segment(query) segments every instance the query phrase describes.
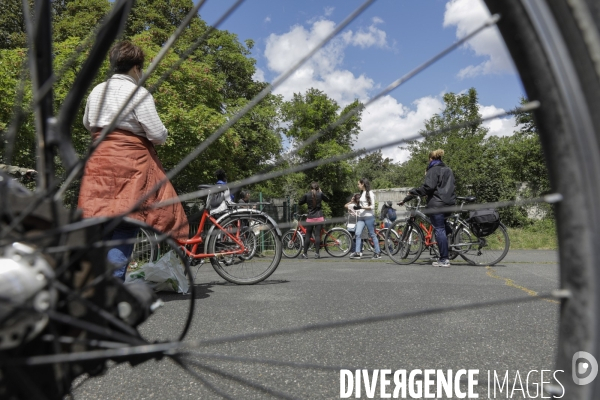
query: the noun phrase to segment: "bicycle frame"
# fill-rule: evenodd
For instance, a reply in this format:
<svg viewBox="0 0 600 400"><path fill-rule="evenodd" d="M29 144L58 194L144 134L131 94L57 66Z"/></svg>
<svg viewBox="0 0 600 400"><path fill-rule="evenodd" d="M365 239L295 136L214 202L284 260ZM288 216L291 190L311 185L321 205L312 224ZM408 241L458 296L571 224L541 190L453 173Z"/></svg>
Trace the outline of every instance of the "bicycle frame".
<svg viewBox="0 0 600 400"><path fill-rule="evenodd" d="M294 241L298 232L302 235L304 241L305 239L307 230L305 226L302 225L302 222L300 218L298 221L298 225L294 232L292 238ZM322 227L320 231L320 237L321 241L320 244L320 248L324 248L325 244L323 240L328 231L327 231ZM312 236L308 239L312 242L310 243L315 243L315 239ZM305 216L305 215L301 216L299 217L301 218Z"/></svg>
<svg viewBox="0 0 600 400"><path fill-rule="evenodd" d="M411 212L407 220L411 220L416 223L418 222L418 227L422 230L424 239L424 246L429 249L433 248L435 252L438 250L432 247L437 244L435 237L434 228L428 216L420 211L419 210L421 203L421 199L419 196L417 204ZM449 216L446 221L452 225L452 235L456 232L460 226L463 226L469 233L470 231L469 227L460 216L461 211L457 211ZM461 247L461 244L456 244L448 242L448 247L450 251L458 251L457 247ZM465 203L464 201L460 203L461 209ZM470 242L469 246L473 244Z"/></svg>
<svg viewBox="0 0 600 400"><path fill-rule="evenodd" d="M177 242L188 257L195 259L201 259L227 255L242 254L246 251L245 247L242 241L239 239L240 229L236 229L235 236L223 228L214 217L210 215L208 210L205 209L202 214L198 229L194 236L192 238L185 240L176 240ZM218 253L198 253L199 247L208 241L203 236L204 229L206 221L210 221L211 224L221 232L225 234L228 238L234 241L240 248L234 251L229 251Z"/></svg>

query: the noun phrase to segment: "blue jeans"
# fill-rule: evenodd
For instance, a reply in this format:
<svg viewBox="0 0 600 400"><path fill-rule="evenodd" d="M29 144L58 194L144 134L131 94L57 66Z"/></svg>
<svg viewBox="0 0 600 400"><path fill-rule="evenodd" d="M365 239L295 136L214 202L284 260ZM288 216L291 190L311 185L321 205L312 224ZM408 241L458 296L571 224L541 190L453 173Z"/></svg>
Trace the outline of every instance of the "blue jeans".
<svg viewBox="0 0 600 400"><path fill-rule="evenodd" d="M442 213L443 214L430 214L429 217L432 224L434 228L436 240L438 247L440 255L440 261L447 260L449 259L449 254L447 234L451 232L451 228L446 222L446 215Z"/></svg>
<svg viewBox="0 0 600 400"><path fill-rule="evenodd" d="M128 264L134 248L134 243L124 243L112 248L108 251L107 260L114 267L113 276L119 278L123 281L125 280L125 276ZM132 239L136 237L140 227L138 227L122 223L114 230L110 240L123 240Z"/></svg>
<svg viewBox="0 0 600 400"><path fill-rule="evenodd" d="M356 249L356 235L354 231L352 232L350 232L352 238L351 243L350 250L350 254L357 252ZM362 253L362 248L363 246L361 245L360 249L358 252Z"/></svg>
<svg viewBox="0 0 600 400"><path fill-rule="evenodd" d="M379 242L375 232L375 216L370 216L368 217L359 217L356 226L356 244L355 249L362 249L361 244L362 244L361 237L360 237L365 225L366 225L369 235L372 239L374 244L375 252L377 254L381 253L380 252Z"/></svg>

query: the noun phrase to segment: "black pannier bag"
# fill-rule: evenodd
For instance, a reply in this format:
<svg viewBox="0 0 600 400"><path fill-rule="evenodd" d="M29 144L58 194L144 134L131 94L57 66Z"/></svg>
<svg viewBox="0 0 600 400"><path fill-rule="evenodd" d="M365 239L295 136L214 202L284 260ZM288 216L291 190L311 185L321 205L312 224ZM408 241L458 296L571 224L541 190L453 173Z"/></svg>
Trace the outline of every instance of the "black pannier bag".
<svg viewBox="0 0 600 400"><path fill-rule="evenodd" d="M496 231L500 224L499 214L496 210L492 209L472 211L471 210L468 221L471 229L474 234L478 237L484 237L490 235Z"/></svg>

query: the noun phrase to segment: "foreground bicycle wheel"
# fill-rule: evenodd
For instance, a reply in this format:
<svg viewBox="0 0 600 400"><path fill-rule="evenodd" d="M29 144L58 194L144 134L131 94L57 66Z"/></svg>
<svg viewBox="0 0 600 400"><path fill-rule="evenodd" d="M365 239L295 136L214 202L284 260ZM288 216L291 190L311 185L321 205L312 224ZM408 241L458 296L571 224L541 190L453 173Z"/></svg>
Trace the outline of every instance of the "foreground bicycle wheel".
<svg viewBox="0 0 600 400"><path fill-rule="evenodd" d="M351 246L352 238L348 231L342 228L334 228L327 232L327 233L323 240L323 245L328 254L334 257L343 257L349 253Z"/></svg>
<svg viewBox="0 0 600 400"><path fill-rule="evenodd" d="M600 103L600 43L598 27L598 3L591 0L485 0L490 10L503 16L498 25L520 74L529 100L541 102L535 115L548 165L553 190L561 196L555 211L556 215L560 248L561 286L564 290L560 306L559 337L556 350L557 358L556 368L565 372L560 381L565 385L567 399L592 400L600 398L600 378L587 385L579 385L571 381L571 374L577 371L572 359L575 351L586 351L598 358L600 301L598 290L600 279L595 254L600 231L600 212L595 205L600 195L600 147L598 143L600 128L600 115L597 111ZM18 387L20 398L33 398L40 393L50 397L62 398L69 390L73 377L85 372L97 373L107 357L103 351L99 351L96 359L69 369L63 364L53 364L44 371L25 363L19 366L2 368L2 387ZM60 228L73 221L61 213L61 203L49 195L49 217L29 230L20 228L32 225L20 224L10 237L16 243L32 240L25 234L34 229ZM3 359L22 357L26 361L41 355L67 355L75 350L56 341L44 346L21 345L14 352L2 350ZM36 247L42 258L49 257L60 266L66 265L74 271L86 265L71 253L58 254L47 251L50 244L41 241ZM36 43L43 56L31 62L44 66L38 70L50 71L52 51L43 47L52 35L40 28ZM89 248L86 261L104 271L96 262L102 259L101 251L95 255ZM12 221L19 214L19 210L3 208L6 218L2 221ZM39 112L40 125L45 124L52 113L46 109ZM83 316L73 313L71 323L87 322ZM45 144L44 132L39 132L39 143ZM56 323L42 333L50 333L60 324ZM54 156L48 147L47 159L50 164ZM37 76L41 84L45 83L46 74ZM55 383L53 390L47 390L46 382ZM7 185L2 185L3 198L9 190ZM93 291L104 292L105 287L98 285ZM125 349L132 344L123 341L120 345ZM42 20L42 13L37 12L36 21ZM74 334L66 330L64 340ZM129 359L140 362L137 354ZM2 327L5 333L9 329L6 323Z"/></svg>
<svg viewBox="0 0 600 400"><path fill-rule="evenodd" d="M275 226L261 218L250 216L237 216L225 221L221 225L225 231L238 238L244 244L244 252L237 254L241 249L239 245L217 228L211 234L207 245L208 253L218 255L210 259L213 267L220 276L230 282L241 285L256 284L268 278L277 268L282 256L282 243Z"/></svg>

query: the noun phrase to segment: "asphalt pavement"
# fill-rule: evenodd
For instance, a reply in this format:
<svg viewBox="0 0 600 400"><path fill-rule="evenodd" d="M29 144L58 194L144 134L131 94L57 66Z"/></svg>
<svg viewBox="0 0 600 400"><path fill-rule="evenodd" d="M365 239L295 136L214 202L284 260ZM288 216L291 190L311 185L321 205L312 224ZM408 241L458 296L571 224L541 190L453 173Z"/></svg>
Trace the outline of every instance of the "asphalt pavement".
<svg viewBox="0 0 600 400"><path fill-rule="evenodd" d="M501 263L493 267L476 267L457 260L448 269L432 267L422 259L411 265L399 267L385 256L382 260L333 258L324 253L320 260L282 259L280 266L266 282L251 286L238 286L224 282L206 263L196 277L193 324L185 340L191 347L179 360L190 372L168 358L148 361L135 367L114 363L103 376L78 380L73 393L75 399L171 399L226 398L241 399L290 398L307 399L340 398L340 369L399 370L429 369L478 370L480 398L487 398L487 372L504 376L507 370L512 383L518 370L523 377L531 370L553 370L557 333L558 306L556 302L539 299L538 294L551 292L558 287L558 260L555 251L511 251ZM190 295L161 293L165 305L141 327L144 335L152 339L175 339L182 328L190 305ZM363 386L360 398L369 398ZM501 303L514 299L526 300L505 304ZM512 398L522 398L518 389ZM375 398L381 397L378 385ZM479 304L476 309L465 306Z"/></svg>

